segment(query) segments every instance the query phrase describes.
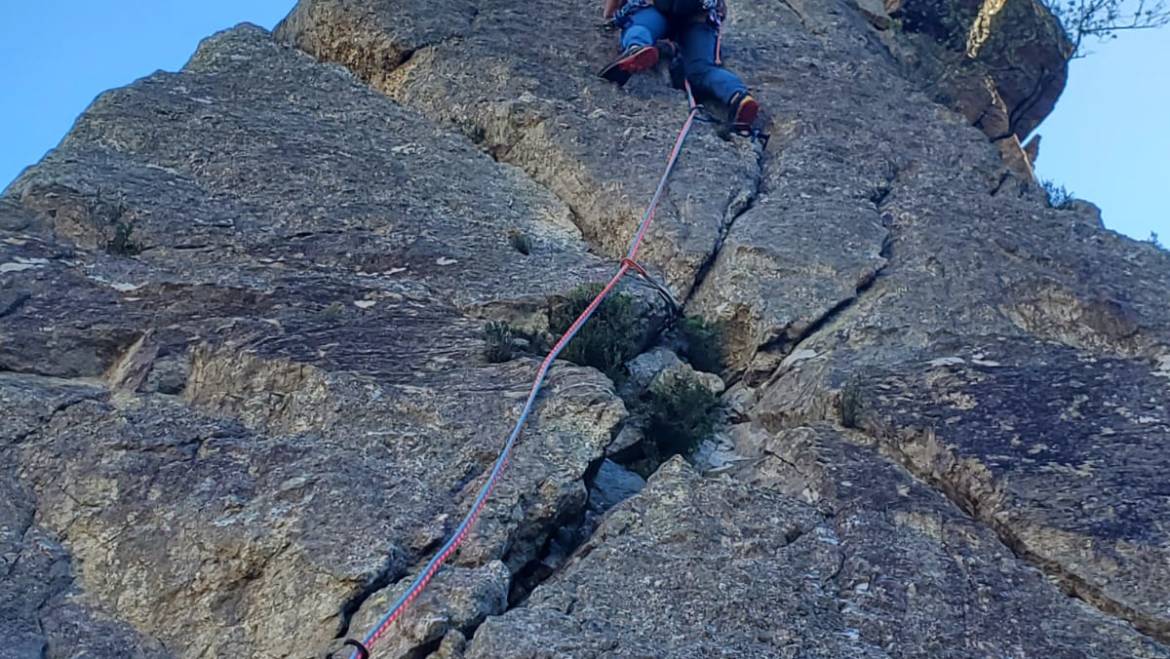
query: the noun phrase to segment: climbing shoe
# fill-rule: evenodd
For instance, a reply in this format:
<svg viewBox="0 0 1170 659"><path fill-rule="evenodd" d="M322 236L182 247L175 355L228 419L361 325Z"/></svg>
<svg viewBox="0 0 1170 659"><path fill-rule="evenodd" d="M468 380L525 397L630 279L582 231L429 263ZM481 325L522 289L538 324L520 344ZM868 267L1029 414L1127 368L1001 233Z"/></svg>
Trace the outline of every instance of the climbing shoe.
<svg viewBox="0 0 1170 659"><path fill-rule="evenodd" d="M634 73L643 71L653 68L659 60L659 52L656 46L647 46L633 45L628 48L616 59L599 72L599 76L623 86Z"/></svg>
<svg viewBox="0 0 1170 659"><path fill-rule="evenodd" d="M730 122L734 130L752 130L760 109L759 103L748 93L745 91L734 94L729 104L730 108Z"/></svg>

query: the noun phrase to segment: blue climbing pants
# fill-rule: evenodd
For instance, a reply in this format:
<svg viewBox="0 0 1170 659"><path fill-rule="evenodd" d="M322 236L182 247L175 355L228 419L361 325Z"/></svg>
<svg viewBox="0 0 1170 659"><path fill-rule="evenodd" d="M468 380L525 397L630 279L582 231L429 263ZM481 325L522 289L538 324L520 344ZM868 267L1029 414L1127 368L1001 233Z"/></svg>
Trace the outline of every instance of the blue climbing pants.
<svg viewBox="0 0 1170 659"><path fill-rule="evenodd" d="M683 58L686 77L696 92L712 96L724 103L729 102L734 94L748 89L737 75L716 63L718 44L718 29L708 21L672 20L654 7L643 7L632 12L621 21L622 35L621 45L623 50L633 45L649 46L658 40L669 37L679 44Z"/></svg>

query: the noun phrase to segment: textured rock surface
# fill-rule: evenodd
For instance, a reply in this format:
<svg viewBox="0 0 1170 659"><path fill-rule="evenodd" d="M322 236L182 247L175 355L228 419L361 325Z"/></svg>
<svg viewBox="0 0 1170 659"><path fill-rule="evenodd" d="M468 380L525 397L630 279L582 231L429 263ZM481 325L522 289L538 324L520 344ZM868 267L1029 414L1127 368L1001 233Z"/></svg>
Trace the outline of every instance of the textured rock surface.
<svg viewBox="0 0 1170 659"><path fill-rule="evenodd" d="M856 383L854 422L880 438L882 448L997 530L1016 551L1048 566L1068 590L1160 637L1170 636L1170 612L1165 608L1170 587L1170 531L1164 522L1170 515L1163 458L1170 434L1170 383L1155 373L1155 364L1099 357L1061 347L1000 342L984 346L974 346L951 358L924 365L907 364L889 374L867 376Z"/></svg>
<svg viewBox="0 0 1170 659"><path fill-rule="evenodd" d="M483 322L502 319L530 333L547 329L549 307L576 286L608 275L654 187L686 104L658 75L641 76L619 91L593 76L615 47L587 2L303 0L274 35L246 25L208 39L181 73L160 73L99 97L60 145L0 196L0 631L0 657L311 656L367 631L463 515L518 412L536 363L531 354L488 364ZM620 396L667 372L705 378L663 347L636 359L624 389L590 368L556 365L532 422L470 540L382 644L379 657L741 656L1170 657L1166 470L1170 371L1170 256L1104 230L1090 209L1050 210L1028 174L986 139L994 112L966 117L942 106L913 59L951 48L886 28L874 3L765 1L733 4L723 51L774 115L768 150L699 125L686 147L644 256L691 313L723 327L728 349L718 474L705 475L675 458L644 486L611 462L643 439ZM992 17L988 5L907 4L892 13L967 36L979 24L980 52L965 68L1021 135L1042 116L1055 85L1024 101L1009 92L1052 64L1050 40L1015 48L1045 18L1010 0ZM631 281L649 344L666 314L654 295ZM1021 64L1019 78L985 77L1001 55Z"/></svg>
<svg viewBox="0 0 1170 659"><path fill-rule="evenodd" d="M913 54L906 58L927 82L937 98L960 112L974 125L996 140L1012 135L1022 140L1051 112L1066 83L1068 59L1073 55L1073 46L1052 14L1039 0L1000 0L993 2L974 0L893 0L890 5L893 15L901 20L906 31L913 34Z"/></svg>
<svg viewBox="0 0 1170 659"><path fill-rule="evenodd" d="M761 460L735 477L701 479L677 458L660 469L643 492L615 509L564 570L533 592L526 605L485 622L469 646L467 657L726 656L730 657L1063 656L1164 657L1170 654L1132 629L1064 596L1037 571L1020 563L998 539L941 496L866 449L851 445L829 430L800 429L768 440Z"/></svg>
<svg viewBox="0 0 1170 659"><path fill-rule="evenodd" d="M57 151L11 186L7 202L13 230L3 248L5 279L8 312L1 330L3 368L41 377L3 376L22 396L5 400L13 410L26 398L52 400L60 386L47 376L95 379L90 399L29 426L10 453L36 499L37 519L81 560L81 582L100 608L162 639L179 655L295 655L331 640L367 590L399 577L453 526L517 412L532 362L484 365L477 316L539 319L548 298L602 273L557 200L517 172L359 85L344 73L277 45L261 29L241 28L208 41L182 74L159 74L100 98ZM554 371L549 394L497 498L460 561L472 567L502 558L513 571L534 559L557 521L586 505L583 477L625 414L608 381L592 371L568 366ZM523 258L509 246L508 232L518 227L533 238L533 253Z"/></svg>
<svg viewBox="0 0 1170 659"><path fill-rule="evenodd" d="M517 165L571 208L574 220L590 244L608 256L621 256L657 180L657 166L636 174L633 163L659 163L668 151L686 111L677 94L657 80L640 79L621 92L594 75L599 63L614 53L613 36L597 28L598 8L590 3L516 3L505 0L445 3L333 0L304 0L277 30L278 36L325 60L342 63L391 98L466 132L498 160ZM644 252L644 262L660 269L677 294L686 294L732 218L754 197L759 175L758 155L745 144L724 145L711 132L699 132L672 179L671 188Z"/></svg>

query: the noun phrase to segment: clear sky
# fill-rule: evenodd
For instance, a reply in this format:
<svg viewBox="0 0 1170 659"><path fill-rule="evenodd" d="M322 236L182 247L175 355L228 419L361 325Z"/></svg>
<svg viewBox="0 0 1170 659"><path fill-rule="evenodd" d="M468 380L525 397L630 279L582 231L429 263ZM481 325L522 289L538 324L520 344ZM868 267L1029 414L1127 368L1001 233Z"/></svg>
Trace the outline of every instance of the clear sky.
<svg viewBox="0 0 1170 659"><path fill-rule="evenodd" d="M295 0L40 0L36 2L0 1L0 189L6 186L25 167L35 162L64 136L79 113L103 90L121 86L158 69L177 70L204 36L246 20L271 29L291 8ZM1038 129L1043 138L1037 170L1040 176L1067 187L1072 193L1102 206L1106 226L1143 240L1157 231L1164 244L1170 244L1170 29L1124 34L1115 41L1093 46L1094 54L1073 63L1069 85L1051 117Z"/></svg>
<svg viewBox="0 0 1170 659"><path fill-rule="evenodd" d="M1068 86L1051 114L1037 131L1043 138L1036 167L1039 176L1065 186L1070 192L1101 207L1106 227L1146 240L1152 231L1158 233L1162 244L1170 247L1170 28L1125 32L1113 41L1089 44L1089 56L1072 61Z"/></svg>

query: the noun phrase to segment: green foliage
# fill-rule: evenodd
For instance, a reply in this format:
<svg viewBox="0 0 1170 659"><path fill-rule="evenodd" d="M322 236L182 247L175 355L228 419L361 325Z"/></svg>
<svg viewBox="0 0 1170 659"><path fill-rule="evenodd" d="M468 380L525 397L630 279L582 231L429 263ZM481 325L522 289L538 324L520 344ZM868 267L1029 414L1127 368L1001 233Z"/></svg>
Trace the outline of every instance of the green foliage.
<svg viewBox="0 0 1170 659"><path fill-rule="evenodd" d="M1155 232L1151 230L1150 236L1148 241L1156 247L1163 249L1167 249L1161 243L1159 239L1159 235Z"/></svg>
<svg viewBox="0 0 1170 659"><path fill-rule="evenodd" d="M141 248L130 238L134 227L128 223L119 221L114 224L114 235L107 243L106 248L109 253L117 255L128 256L136 255L141 252Z"/></svg>
<svg viewBox="0 0 1170 659"><path fill-rule="evenodd" d="M113 234L106 243L105 247L107 252L115 255L130 256L135 255L141 252L141 247L132 240L133 224L127 218L129 208L121 192L110 192L99 189L92 200L88 204L88 212L93 221L105 232L107 227L112 228Z"/></svg>
<svg viewBox="0 0 1170 659"><path fill-rule="evenodd" d="M518 252L524 255L529 255L532 250L532 241L528 236L519 230L511 230L508 235L510 245Z"/></svg>
<svg viewBox="0 0 1170 659"><path fill-rule="evenodd" d="M711 323L698 316L689 316L683 320L680 326L680 330L686 342L686 356L688 360L696 369L712 373L720 373L725 366L724 343L724 330L721 324Z"/></svg>
<svg viewBox="0 0 1170 659"><path fill-rule="evenodd" d="M487 323L483 331L483 338L485 342L484 355L489 363L501 363L511 360L515 353L515 333L507 323L499 321L492 321Z"/></svg>
<svg viewBox="0 0 1170 659"><path fill-rule="evenodd" d="M1067 209L1075 198L1066 188L1049 180L1042 180L1041 185L1046 195L1049 207L1062 210Z"/></svg>
<svg viewBox="0 0 1170 659"><path fill-rule="evenodd" d="M644 397L643 406L648 418L647 437L655 446L661 458L676 454L690 455L697 448L702 439L711 434L719 418L721 409L720 399L708 389L693 380L674 378L650 387Z"/></svg>
<svg viewBox="0 0 1170 659"><path fill-rule="evenodd" d="M588 323L584 326L561 354L561 358L582 365L593 366L615 381L623 380L625 373L624 364L638 352L639 319L631 297L623 293L613 293L604 300ZM563 334L603 288L602 284L585 284L570 293L564 301L551 307L549 315L549 330L556 336Z"/></svg>
<svg viewBox="0 0 1170 659"><path fill-rule="evenodd" d="M858 428L859 424L862 405L860 387L858 383L850 381L842 388L839 401L839 413L842 427L850 428Z"/></svg>

